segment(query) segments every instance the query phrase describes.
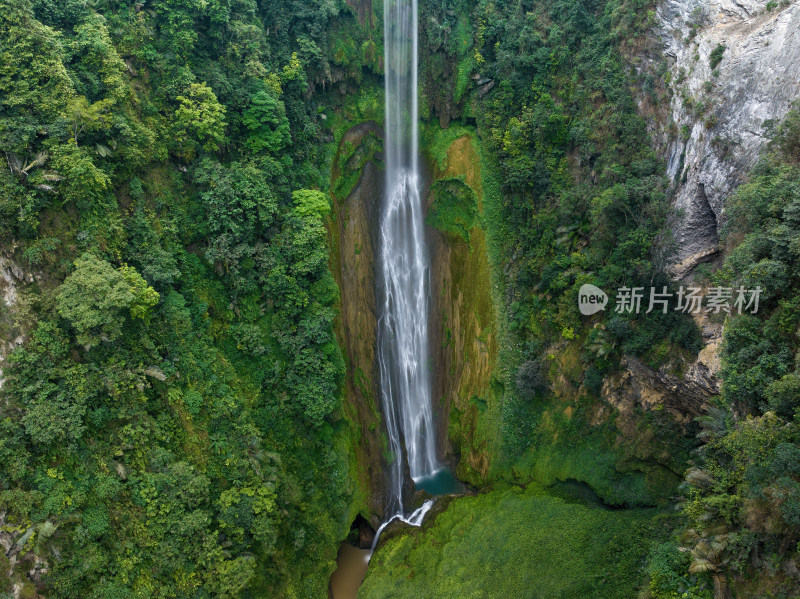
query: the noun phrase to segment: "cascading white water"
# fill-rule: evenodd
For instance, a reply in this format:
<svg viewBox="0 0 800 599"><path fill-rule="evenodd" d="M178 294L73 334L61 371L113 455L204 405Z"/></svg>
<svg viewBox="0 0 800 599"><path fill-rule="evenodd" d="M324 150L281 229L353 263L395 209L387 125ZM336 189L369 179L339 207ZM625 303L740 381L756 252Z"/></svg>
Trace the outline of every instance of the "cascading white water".
<svg viewBox="0 0 800 599"><path fill-rule="evenodd" d="M389 515L403 515L403 440L411 477L416 480L430 476L441 468L437 458L428 359L429 259L424 236L424 216L420 192L417 113L417 0L384 0L386 113L385 118L385 156L386 172L385 203L380 224L380 262L382 269L382 312L379 319L378 356L382 399L390 449L393 454L390 503L387 507Z"/></svg>
<svg viewBox="0 0 800 599"><path fill-rule="evenodd" d="M383 531L391 522L398 519L408 525L414 527L420 527L426 514L433 506L434 502L432 499L428 499L418 508L411 513L407 518L400 514L394 515L383 523L378 529L376 533L369 552L366 557L367 563L371 559Z"/></svg>

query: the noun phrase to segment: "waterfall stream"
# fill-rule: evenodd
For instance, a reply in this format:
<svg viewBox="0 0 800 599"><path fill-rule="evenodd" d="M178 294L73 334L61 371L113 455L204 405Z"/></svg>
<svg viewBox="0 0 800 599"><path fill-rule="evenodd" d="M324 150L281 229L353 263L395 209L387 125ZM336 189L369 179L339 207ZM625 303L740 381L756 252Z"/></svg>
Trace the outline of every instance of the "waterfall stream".
<svg viewBox="0 0 800 599"><path fill-rule="evenodd" d="M366 568L385 528L395 520L414 527L420 526L435 501L430 498L406 516L403 492L407 469L416 486L435 494L457 493L461 487L450 471L440 463L437 456L436 433L431 400L428 324L430 300L430 258L426 246L419 160L417 85L418 48L417 43L417 0L384 0L385 70L385 191L379 226L379 258L377 356L380 379L381 399L390 455L389 492L383 522L377 530L370 550L342 546L331 585L333 599L350 599L355 596L366 572Z"/></svg>
<svg viewBox="0 0 800 599"><path fill-rule="evenodd" d="M385 89L386 95L385 136L386 194L380 224L381 312L378 325L378 356L382 403L391 454L390 493L387 517L403 516L404 457L411 476L415 481L431 476L441 469L436 452L435 425L432 411L428 340L428 315L430 296L430 262L424 235L424 212L420 190L417 111L417 0L384 0L385 54Z"/></svg>

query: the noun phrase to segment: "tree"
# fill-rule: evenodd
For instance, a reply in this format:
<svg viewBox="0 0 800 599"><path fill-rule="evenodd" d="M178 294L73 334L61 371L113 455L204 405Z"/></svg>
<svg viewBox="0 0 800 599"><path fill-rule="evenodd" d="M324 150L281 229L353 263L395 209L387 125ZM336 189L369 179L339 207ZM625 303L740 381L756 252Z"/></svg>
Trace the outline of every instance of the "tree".
<svg viewBox="0 0 800 599"><path fill-rule="evenodd" d="M57 147L54 152L53 161L54 170L62 177L63 181L58 188L65 202L71 202L81 211L99 213L102 207L107 206L113 202L113 198L111 194L111 180L105 172L94 164L94 160L85 147L78 147L73 143L68 143Z"/></svg>
<svg viewBox="0 0 800 599"><path fill-rule="evenodd" d="M200 197L206 215L209 247L205 256L212 261L218 261L234 274L238 272L242 260L251 255L260 235L273 225L277 211L276 195L268 181L268 175L254 164L234 162L227 167L212 159L204 158L193 172L194 181L201 190Z"/></svg>
<svg viewBox="0 0 800 599"><path fill-rule="evenodd" d="M184 61L188 58L197 41L197 32L195 26L195 18L199 17L202 7L208 3L197 0L164 0L153 5L159 15L159 26L166 35L163 36L167 50L173 53L179 60Z"/></svg>
<svg viewBox="0 0 800 599"><path fill-rule="evenodd" d="M322 192L314 190L299 190L292 193L295 206L295 213L304 217L315 217L324 218L330 211L330 203L327 196Z"/></svg>
<svg viewBox="0 0 800 599"><path fill-rule="evenodd" d="M134 268L127 266L116 269L106 261L87 253L75 261L75 270L62 284L56 297L57 308L60 315L70 321L77 333L77 341L86 346L93 346L102 341L112 341L121 335L123 326L128 318L145 319L151 307L157 304L160 295L149 286Z"/></svg>
<svg viewBox="0 0 800 599"><path fill-rule="evenodd" d="M290 133L290 128L283 102L266 91L260 91L251 98L250 106L244 113L242 121L249 133L245 145L249 149L254 152L260 152L265 151L276 156L287 147L291 140Z"/></svg>
<svg viewBox="0 0 800 599"><path fill-rule="evenodd" d="M78 145L80 136L84 131L109 130L112 116L109 110L112 107L113 101L109 99L104 99L90 104L85 96L77 96L70 99L63 114L70 124L75 145Z"/></svg>
<svg viewBox="0 0 800 599"><path fill-rule="evenodd" d="M225 139L224 131L226 126L225 115L225 108L219 103L215 94L205 83L191 83L186 96L178 96L179 106L175 113L173 131L178 149L178 155L189 161L193 159L199 147L208 152L217 151Z"/></svg>
<svg viewBox="0 0 800 599"><path fill-rule="evenodd" d="M44 447L69 445L81 437L85 429L83 420L87 405L95 391L88 382L88 369L86 364L77 364L69 360L69 343L65 334L52 322L42 321L32 335L30 342L10 356L11 370L8 383L14 388L19 389L18 398L24 410L21 421L27 434L33 442Z"/></svg>
<svg viewBox="0 0 800 599"><path fill-rule="evenodd" d="M0 48L0 104L13 115L32 112L44 116L53 116L73 92L69 76L63 62L63 51L55 31L36 20L28 0L0 0L0 38L3 42Z"/></svg>

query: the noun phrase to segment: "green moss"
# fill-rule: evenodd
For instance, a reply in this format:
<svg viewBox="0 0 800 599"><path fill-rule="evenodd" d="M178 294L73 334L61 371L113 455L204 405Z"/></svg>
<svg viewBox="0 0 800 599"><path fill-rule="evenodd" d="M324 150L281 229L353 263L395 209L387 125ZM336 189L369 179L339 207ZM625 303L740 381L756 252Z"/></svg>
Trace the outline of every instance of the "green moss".
<svg viewBox="0 0 800 599"><path fill-rule="evenodd" d="M481 211L484 194L482 184L484 176L483 164L477 152L478 144L474 129L454 123L446 131L430 124L423 129L424 147L435 177L431 190L431 206L427 222L445 233L450 247L442 291L443 309L441 334L443 347L449 362L448 398L452 401L450 408L450 439L461 455L456 474L470 484L483 485L497 477L490 472L499 454L503 384L499 385L500 394L491 382L495 370L498 347L496 310L492 295L492 275L488 258L487 239Z"/></svg>
<svg viewBox="0 0 800 599"><path fill-rule="evenodd" d="M357 124L368 121L374 121L379 124L383 124L384 116L384 89L378 80L370 78L362 83L357 94L348 95L343 99L337 94L330 93L327 97L328 105L323 110L326 117L327 125L333 134L334 142L329 146L335 149L348 129Z"/></svg>
<svg viewBox="0 0 800 599"><path fill-rule="evenodd" d="M640 506L662 505L674 492L681 479L676 474L687 457L687 441L681 433L670 426L670 416L639 414L633 420L635 428L626 423L624 437L613 418L594 423L594 399L584 396L579 403L565 403L555 398L538 400L527 412L516 408L516 421L521 423L528 445L524 447L506 447L507 456L519 455L502 475L520 482L532 480L545 485L572 479L586 483L607 503L615 505Z"/></svg>
<svg viewBox="0 0 800 599"><path fill-rule="evenodd" d="M473 128L454 123L447 129L441 129L438 124L431 123L427 124L423 124L421 132L422 136L421 145L427 155L440 171L444 171L447 167L447 155L451 145L457 139L466 135L473 136L475 132Z"/></svg>
<svg viewBox="0 0 800 599"><path fill-rule="evenodd" d="M468 87L470 76L475 68L474 54L471 52L472 46L473 29L471 24L466 16L462 15L459 19L451 38L452 49L457 59L456 73L453 94L453 99L456 104L460 103Z"/></svg>
<svg viewBox="0 0 800 599"><path fill-rule="evenodd" d="M339 202L343 202L349 195L355 187L360 179L363 168L368 161L377 161L376 156L382 149L382 142L376 135L370 133L365 136L357 147L346 141L340 147L336 155L334 173L331 189L333 197Z"/></svg>
<svg viewBox="0 0 800 599"><path fill-rule="evenodd" d="M4 572L4 576L0 576L0 593L10 594L13 588L11 577L5 575L11 571L11 564L4 552L0 552L0 572Z"/></svg>
<svg viewBox="0 0 800 599"><path fill-rule="evenodd" d="M359 599L397 599L425 597L464 599L492 597L529 598L579 597L605 599L635 597L643 579L642 564L651 540L663 532L664 523L657 522L655 510L610 511L592 508L548 495L541 486L530 485L525 489L514 487L481 495L455 499L428 529L409 531L407 535L390 539L373 557L368 575L359 594Z"/></svg>
<svg viewBox="0 0 800 599"><path fill-rule="evenodd" d="M458 61L454 92L454 100L457 104L461 101L468 87L470 77L475 67L475 62L473 56L469 55Z"/></svg>
<svg viewBox="0 0 800 599"><path fill-rule="evenodd" d="M436 228L451 236L457 237L468 243L470 238L470 231L475 225L478 214L477 205L477 195L464 181L463 177L454 177L435 181L430 189L434 199L426 219L427 224Z"/></svg>

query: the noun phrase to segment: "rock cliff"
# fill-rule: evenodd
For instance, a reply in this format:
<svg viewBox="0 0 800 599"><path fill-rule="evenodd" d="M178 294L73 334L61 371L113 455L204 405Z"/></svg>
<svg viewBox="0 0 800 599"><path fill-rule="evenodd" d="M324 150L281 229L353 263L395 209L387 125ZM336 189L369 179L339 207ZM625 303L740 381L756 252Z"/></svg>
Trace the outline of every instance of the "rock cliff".
<svg viewBox="0 0 800 599"><path fill-rule="evenodd" d="M757 160L759 152L769 137L771 124L781 120L800 93L800 2L749 0L665 0L656 10L657 30L666 62L666 76L672 91L667 118L653 124L668 164L668 175L675 185L675 204L680 212L674 227L677 249L673 267L674 278L682 278L700 262L710 259L718 251L719 231L725 219L725 201Z"/></svg>
<svg viewBox="0 0 800 599"><path fill-rule="evenodd" d="M22 284L32 282L33 278L31 274L25 272L19 264L13 259L12 252L7 252L0 250L0 389L3 385L3 367L6 357L15 347L23 342L23 337L20 331L16 329L12 315L17 306L19 299L19 289Z"/></svg>
<svg viewBox="0 0 800 599"><path fill-rule="evenodd" d="M360 428L359 440L356 448L361 486L370 494L366 501L373 516L383 513L385 487L383 473L386 467L386 444L379 410L378 377L375 360L377 320L375 289L376 273L377 223L383 190L383 173L375 159L383 133L375 122L365 122L350 128L343 136L338 149L333 175L334 187L340 182L354 181L353 189L344 189L342 197L335 200L335 211L329 229L332 240L332 270L339 286L342 300L337 332L347 360L346 397L345 409Z"/></svg>

